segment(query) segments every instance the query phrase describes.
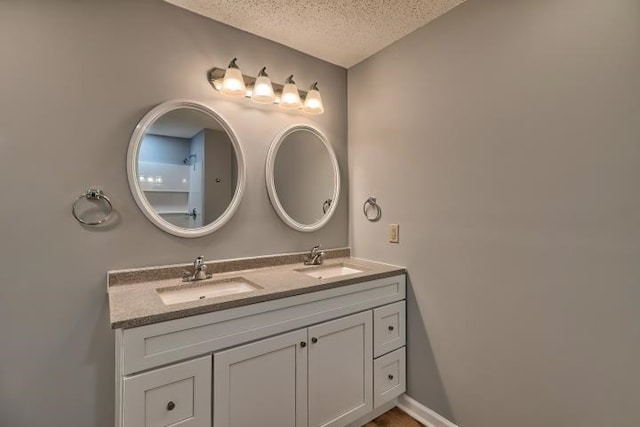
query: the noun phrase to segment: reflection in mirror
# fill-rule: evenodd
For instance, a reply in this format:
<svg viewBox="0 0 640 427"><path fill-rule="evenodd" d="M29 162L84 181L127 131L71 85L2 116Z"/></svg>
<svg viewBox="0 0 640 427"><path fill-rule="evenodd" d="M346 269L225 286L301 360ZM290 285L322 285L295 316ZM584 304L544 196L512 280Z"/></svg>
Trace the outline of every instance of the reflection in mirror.
<svg viewBox="0 0 640 427"><path fill-rule="evenodd" d="M299 130L288 135L279 148L275 159L274 172L274 178L277 194L282 206L289 216L297 222L304 224L312 224L322 219L325 214L326 206L331 200L333 196L333 169L330 156L322 141L314 134L307 131Z"/></svg>
<svg viewBox="0 0 640 427"><path fill-rule="evenodd" d="M174 110L162 116L150 126L142 141L138 157L138 179L148 201L162 218L179 227L188 228L199 228L212 222L222 214L231 201L236 184L235 155L231 141L217 121L201 112L193 110Z"/></svg>
<svg viewBox="0 0 640 427"><path fill-rule="evenodd" d="M147 217L159 227L173 234L185 237L196 237L211 232L227 221L237 206L242 189L239 183L239 166L243 165L241 152L229 127L218 115L203 105L184 101L174 101L157 106L141 122L132 138L129 155L129 179L136 200ZM243 169L240 173L242 179L244 175Z"/></svg>
<svg viewBox="0 0 640 427"><path fill-rule="evenodd" d="M329 143L321 132L309 126L297 125L286 130L277 137L271 148L267 163L267 184L270 197L276 211L289 226L300 231L314 231L325 225L333 213L339 194L339 175L337 161Z"/></svg>

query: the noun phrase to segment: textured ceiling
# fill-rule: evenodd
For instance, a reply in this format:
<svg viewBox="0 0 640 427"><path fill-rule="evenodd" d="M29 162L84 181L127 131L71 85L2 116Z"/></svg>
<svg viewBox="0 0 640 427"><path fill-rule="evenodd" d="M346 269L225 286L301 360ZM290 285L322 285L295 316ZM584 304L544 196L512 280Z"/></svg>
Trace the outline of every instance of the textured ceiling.
<svg viewBox="0 0 640 427"><path fill-rule="evenodd" d="M465 1L462 0L292 0L164 0L170 3L229 25L282 44L346 68L356 64Z"/></svg>

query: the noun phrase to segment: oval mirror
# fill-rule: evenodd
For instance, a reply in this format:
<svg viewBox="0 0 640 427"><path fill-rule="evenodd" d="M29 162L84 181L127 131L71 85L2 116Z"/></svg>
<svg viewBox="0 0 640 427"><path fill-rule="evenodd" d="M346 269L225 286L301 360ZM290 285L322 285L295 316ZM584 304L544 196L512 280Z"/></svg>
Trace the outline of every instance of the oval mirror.
<svg viewBox="0 0 640 427"><path fill-rule="evenodd" d="M309 232L318 230L328 222L334 213L339 199L340 185L339 167L334 151L323 133L309 125L294 125L284 130L274 140L267 155L266 174L267 190L275 211L286 224L299 231Z"/></svg>
<svg viewBox="0 0 640 427"><path fill-rule="evenodd" d="M230 219L238 208L245 187L245 170L243 153L235 134L227 122L218 114L206 105L194 101L176 100L158 105L146 114L138 124L130 140L127 161L127 170L130 187L135 200L142 212L154 225L167 232L180 237L198 237L206 235L218 229Z"/></svg>

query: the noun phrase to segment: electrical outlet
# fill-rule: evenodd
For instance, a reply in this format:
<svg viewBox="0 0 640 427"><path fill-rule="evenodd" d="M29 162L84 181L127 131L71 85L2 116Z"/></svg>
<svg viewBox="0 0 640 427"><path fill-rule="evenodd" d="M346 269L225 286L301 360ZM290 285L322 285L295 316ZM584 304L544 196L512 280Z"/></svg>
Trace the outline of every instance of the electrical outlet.
<svg viewBox="0 0 640 427"><path fill-rule="evenodd" d="M389 224L388 229L388 239L390 243L399 243L399 224Z"/></svg>

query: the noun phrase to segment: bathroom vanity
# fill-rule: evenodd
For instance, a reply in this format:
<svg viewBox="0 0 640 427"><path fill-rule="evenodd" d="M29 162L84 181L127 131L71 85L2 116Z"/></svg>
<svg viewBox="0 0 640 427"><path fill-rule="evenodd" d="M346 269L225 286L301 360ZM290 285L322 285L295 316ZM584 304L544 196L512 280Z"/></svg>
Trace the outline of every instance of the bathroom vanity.
<svg viewBox="0 0 640 427"><path fill-rule="evenodd" d="M116 427L333 427L360 426L395 405L395 398L405 391L405 269L351 258L348 248L328 251L323 265L304 266L302 253L206 263L199 257L183 283L185 265L108 272L110 318L116 341ZM140 121L131 136L127 158L127 173L132 195L142 213L159 229L181 238L205 237L222 227L238 210L247 178L243 147L231 124L205 103L188 100L170 100L151 109ZM273 138L265 164L266 189L274 210L285 224L298 232L313 233L328 224L339 203L341 185L339 164L329 139L319 128L306 124L294 124L283 129ZM315 247L309 262L318 264L326 254Z"/></svg>
<svg viewBox="0 0 640 427"><path fill-rule="evenodd" d="M337 251L320 266L303 266L300 254L208 263L211 279L182 285L180 278L185 266L178 266L110 272L108 277L111 323L116 339L116 427L169 426L194 427L241 427L262 426L285 427L355 426L364 424L381 411L394 405L396 397L405 392L405 272L403 268L343 256Z"/></svg>

